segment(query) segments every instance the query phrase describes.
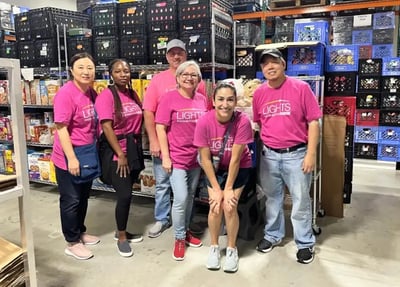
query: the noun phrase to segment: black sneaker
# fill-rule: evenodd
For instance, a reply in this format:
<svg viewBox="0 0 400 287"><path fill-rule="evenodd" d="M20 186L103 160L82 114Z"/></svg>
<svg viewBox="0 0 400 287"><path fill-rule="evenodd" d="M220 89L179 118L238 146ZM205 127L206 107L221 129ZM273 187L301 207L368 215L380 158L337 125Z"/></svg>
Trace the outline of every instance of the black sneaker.
<svg viewBox="0 0 400 287"><path fill-rule="evenodd" d="M143 236L140 234L132 234L128 232L126 232L127 241L130 243L137 243L143 241ZM118 240L118 232L116 231L114 235L114 240Z"/></svg>
<svg viewBox="0 0 400 287"><path fill-rule="evenodd" d="M270 252L273 248L275 246L279 245L281 242L281 240L278 241L274 243L272 243L269 241L263 238L258 244L256 248L257 251L261 252L266 253Z"/></svg>
<svg viewBox="0 0 400 287"><path fill-rule="evenodd" d="M300 263L307 264L312 262L314 258L314 251L313 247L311 247L307 248L299 249L297 253L297 261Z"/></svg>

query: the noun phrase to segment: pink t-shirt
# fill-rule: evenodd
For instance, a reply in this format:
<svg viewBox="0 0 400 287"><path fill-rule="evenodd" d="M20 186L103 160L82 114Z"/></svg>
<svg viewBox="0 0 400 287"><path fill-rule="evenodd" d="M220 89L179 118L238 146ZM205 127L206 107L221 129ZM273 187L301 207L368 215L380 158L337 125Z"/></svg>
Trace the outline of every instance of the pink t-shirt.
<svg viewBox="0 0 400 287"><path fill-rule="evenodd" d="M242 154L239 167L242 168L248 168L252 167L252 161L250 152L247 144L254 141L252 129L250 120L247 115L237 111L235 114L235 119L231 128L220 164L220 169L224 170L228 170L228 169L232 154L232 148L233 144L245 144L246 146ZM215 110L211 110L202 117L199 120L196 126L193 145L200 147L210 147L211 156L218 156L221 149L226 131L231 122L222 124L217 121Z"/></svg>
<svg viewBox="0 0 400 287"><path fill-rule="evenodd" d="M264 144L273 148L287 148L302 143L307 143L308 139L308 122L321 118L322 113L315 97L308 83L298 79L287 77L285 81L280 87L276 89L269 87L267 83L262 84L254 93L253 102L253 118L254 122L261 123L262 127L260 136Z"/></svg>
<svg viewBox="0 0 400 287"><path fill-rule="evenodd" d="M75 85L73 81L69 81L59 89L54 99L54 122L67 125L71 141L73 146L79 146L93 143L96 131L96 124L94 108L92 99L96 98L96 92L90 88L85 94ZM65 156L57 133L56 131L54 138L53 150L51 159L56 166L67 171L67 165Z"/></svg>
<svg viewBox="0 0 400 287"><path fill-rule="evenodd" d="M118 121L116 117L114 103L114 99L111 90L107 88L102 91L96 100L95 107L98 117L100 124L102 120L113 120L113 129L116 135L120 135L132 133L137 134L141 134L142 118L142 112L141 108L134 100L130 98L128 90L126 93L118 92L119 96L121 100L122 108L122 118ZM126 138L119 140L119 143L123 152L126 152Z"/></svg>
<svg viewBox="0 0 400 287"><path fill-rule="evenodd" d="M160 100L159 108L156 113L155 123L167 126L167 136L169 147L170 157L172 161L173 167L187 170L198 167L198 164L196 159L197 153L197 148L193 143L194 132L197 121L207 110L207 105L205 97L197 92L192 99L185 98L176 90L166 93Z"/></svg>
<svg viewBox="0 0 400 287"><path fill-rule="evenodd" d="M146 93L143 100L143 109L147 111L156 112L161 96L170 91L176 90L177 86L176 79L176 75L168 69L159 73L154 75L150 83L147 88ZM198 84L197 92L207 97L205 84L203 80Z"/></svg>

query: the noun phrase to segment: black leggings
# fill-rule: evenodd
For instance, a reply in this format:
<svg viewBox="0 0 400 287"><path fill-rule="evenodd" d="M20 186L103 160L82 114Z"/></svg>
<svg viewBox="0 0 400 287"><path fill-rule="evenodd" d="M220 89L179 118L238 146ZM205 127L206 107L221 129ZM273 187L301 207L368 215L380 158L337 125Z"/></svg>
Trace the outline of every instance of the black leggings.
<svg viewBox="0 0 400 287"><path fill-rule="evenodd" d="M118 231L122 231L126 230L127 224L130 208L132 196L132 187L133 183L137 180L139 173L137 172L132 172L126 177L120 177L119 173L116 173L117 167L118 165L116 161L112 161L110 170L111 174L112 185L116 192L117 198L117 202L115 210L115 215L117 226Z"/></svg>

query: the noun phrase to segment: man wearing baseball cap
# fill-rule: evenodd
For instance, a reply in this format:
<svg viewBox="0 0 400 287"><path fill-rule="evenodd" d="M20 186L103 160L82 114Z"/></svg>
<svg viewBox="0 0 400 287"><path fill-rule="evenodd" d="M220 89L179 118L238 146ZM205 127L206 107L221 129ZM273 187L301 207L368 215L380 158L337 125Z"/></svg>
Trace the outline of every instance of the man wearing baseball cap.
<svg viewBox="0 0 400 287"><path fill-rule="evenodd" d="M314 258L315 237L312 228L312 212L311 201L309 193L311 185L312 173L315 167L320 128L319 123L322 114L316 99L308 83L285 75L285 69L286 63L279 49L264 49L260 55L259 62L266 81L255 91L253 99L253 111L254 121L260 125L260 137L263 143L262 152L260 156L260 183L266 196L265 208L266 216L266 222L264 230L264 236L257 246L257 250L264 253L270 252L276 246L280 244L285 235L285 226L283 205L285 185L287 186L292 198L292 207L291 218L295 243L298 249L297 254L297 262L305 264L312 262Z"/></svg>
<svg viewBox="0 0 400 287"><path fill-rule="evenodd" d="M156 134L155 123L155 114L157 110L158 104L161 96L168 92L177 88L175 72L179 65L187 60L187 55L186 46L184 42L178 39L171 39L166 46L166 58L169 65L168 69L153 76L152 80L147 88L143 102L144 116L145 127L149 138L150 146L150 151L153 161L153 169L156 181L155 194L155 212L154 212L156 223L149 229L148 236L151 238L155 238L161 235L161 233L171 226L170 218L171 200L170 196L171 190L171 186L169 180L169 176L163 168L160 156L160 145ZM206 96L206 89L204 81L201 81L198 87L198 92Z"/></svg>

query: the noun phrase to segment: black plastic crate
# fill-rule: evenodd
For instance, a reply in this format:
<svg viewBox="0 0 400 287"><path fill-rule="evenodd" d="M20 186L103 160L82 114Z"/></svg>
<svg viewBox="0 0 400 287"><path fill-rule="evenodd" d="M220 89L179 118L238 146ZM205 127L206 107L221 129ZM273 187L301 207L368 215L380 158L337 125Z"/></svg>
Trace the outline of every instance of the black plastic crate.
<svg viewBox="0 0 400 287"><path fill-rule="evenodd" d="M120 38L120 57L126 59L130 65L145 65L148 63L147 46L147 38L144 34L139 36L125 36Z"/></svg>
<svg viewBox="0 0 400 287"><path fill-rule="evenodd" d="M350 149L345 149L344 169L344 175L345 183L351 183L353 178L353 149L351 148L352 149L348 148Z"/></svg>
<svg viewBox="0 0 400 287"><path fill-rule="evenodd" d="M19 41L29 41L31 38L31 34L30 17L27 11L22 13L14 15L15 29L15 30L18 42Z"/></svg>
<svg viewBox="0 0 400 287"><path fill-rule="evenodd" d="M352 150L353 149L354 141L354 126L346 125L345 142L345 147L346 151L348 149Z"/></svg>
<svg viewBox="0 0 400 287"><path fill-rule="evenodd" d="M381 89L381 78L377 76L359 76L358 79L358 92L379 92Z"/></svg>
<svg viewBox="0 0 400 287"><path fill-rule="evenodd" d="M109 62L114 59L119 57L119 41L118 37L108 36L104 37L95 37L93 40L93 51L95 56L96 64L96 65L101 66L108 66Z"/></svg>
<svg viewBox="0 0 400 287"><path fill-rule="evenodd" d="M166 32L162 33L150 33L149 42L149 63L152 64L166 64L168 63L166 59L166 48L168 41L169 41L178 37L178 33L174 32Z"/></svg>
<svg viewBox="0 0 400 287"><path fill-rule="evenodd" d="M253 79L255 78L256 70L256 57L255 48L253 47L248 47L244 48L236 48L236 77L239 78Z"/></svg>
<svg viewBox="0 0 400 287"><path fill-rule="evenodd" d="M193 33L186 33L181 35L181 39L186 45L188 56L189 59L193 59L200 63L212 62L211 41L211 36L210 32L204 31L205 32ZM233 44L232 40L228 40L217 37L215 37L215 61L219 63L232 64L233 54L232 48Z"/></svg>
<svg viewBox="0 0 400 287"><path fill-rule="evenodd" d="M40 8L31 10L28 12L29 14L31 26L31 39L42 39L53 38L57 36L57 25L58 27L58 32L61 37L64 33L64 27L66 32L67 31L72 28L85 28L89 27L89 16L83 13L50 7Z"/></svg>
<svg viewBox="0 0 400 287"><path fill-rule="evenodd" d="M35 55L34 51L35 51L34 41L30 40L31 41L18 41L17 44L18 57L20 60L20 64L21 68L25 68L34 67L34 63Z"/></svg>
<svg viewBox="0 0 400 287"><path fill-rule="evenodd" d="M116 26L118 25L118 21L117 16L118 15L117 4L115 3L109 3L105 4L99 4L92 7L91 15L92 27L92 28L106 26Z"/></svg>
<svg viewBox="0 0 400 287"><path fill-rule="evenodd" d="M396 127L400 126L400 111L398 110L380 110L379 121L379 125L384 126L396 126Z"/></svg>
<svg viewBox="0 0 400 287"><path fill-rule="evenodd" d="M382 77L382 91L393 93L400 92L400 76L386 76Z"/></svg>
<svg viewBox="0 0 400 287"><path fill-rule="evenodd" d="M84 52L86 52L90 54L93 54L92 45L92 37L76 36L71 37L73 36L67 38L67 44L68 58L70 58L77 53Z"/></svg>
<svg viewBox="0 0 400 287"><path fill-rule="evenodd" d="M129 35L139 36L142 35L146 35L147 33L146 29L146 25L142 24L137 24L133 25L119 26L119 34L121 37Z"/></svg>
<svg viewBox="0 0 400 287"><path fill-rule="evenodd" d="M371 59L359 59L358 69L359 73L359 75L380 76L382 73L382 59L373 58Z"/></svg>
<svg viewBox="0 0 400 287"><path fill-rule="evenodd" d="M356 107L362 109L379 109L380 107L380 93L358 93L356 96Z"/></svg>
<svg viewBox="0 0 400 287"><path fill-rule="evenodd" d="M377 160L378 146L377 144L367 143L355 143L354 148L354 158L373 159Z"/></svg>
<svg viewBox="0 0 400 287"><path fill-rule="evenodd" d="M373 30L373 44L391 44L395 41L394 36L394 29L383 29L381 30Z"/></svg>
<svg viewBox="0 0 400 287"><path fill-rule="evenodd" d="M208 29L211 31L211 20L207 18L205 19L200 19L181 21L179 23L179 30L181 34L185 32L189 32L194 31Z"/></svg>
<svg viewBox="0 0 400 287"><path fill-rule="evenodd" d="M97 27L93 28L93 34L95 37L100 36L100 37L107 36L114 36L118 35L118 27L115 25L111 25L109 26Z"/></svg>
<svg viewBox="0 0 400 287"><path fill-rule="evenodd" d="M350 204L351 202L352 187L352 183L351 182L349 183L345 183L343 189L343 203L346 204Z"/></svg>
<svg viewBox="0 0 400 287"><path fill-rule="evenodd" d="M176 31L178 30L177 21L178 17L177 10L177 5L175 0L167 0L163 1L153 1L148 5L147 10L147 21L150 32L157 32Z"/></svg>
<svg viewBox="0 0 400 287"><path fill-rule="evenodd" d="M351 96L355 95L356 87L356 73L346 72L336 72L334 73L325 73L325 93L327 96L331 95L335 96L336 95L351 95Z"/></svg>
<svg viewBox="0 0 400 287"><path fill-rule="evenodd" d="M0 57L5 58L18 58L17 53L17 43L15 42L7 42L9 43L4 43L0 45Z"/></svg>
<svg viewBox="0 0 400 287"><path fill-rule="evenodd" d="M293 32L290 32L286 33L277 33L273 36L272 41L274 43L278 43L293 42L294 40L294 34Z"/></svg>
<svg viewBox="0 0 400 287"><path fill-rule="evenodd" d="M65 47L61 41L59 47L57 43L57 39L51 38L53 39L38 39L34 41L35 52L34 67L57 67L61 64L63 67L65 64ZM60 56L61 63L58 61Z"/></svg>
<svg viewBox="0 0 400 287"><path fill-rule="evenodd" d="M381 109L399 109L400 111L400 94L396 93L382 93L381 96L381 106L380 104Z"/></svg>
<svg viewBox="0 0 400 287"><path fill-rule="evenodd" d="M144 1L134 1L136 2L120 3L118 6L118 26L120 27L124 26L145 25L146 23L146 2Z"/></svg>

